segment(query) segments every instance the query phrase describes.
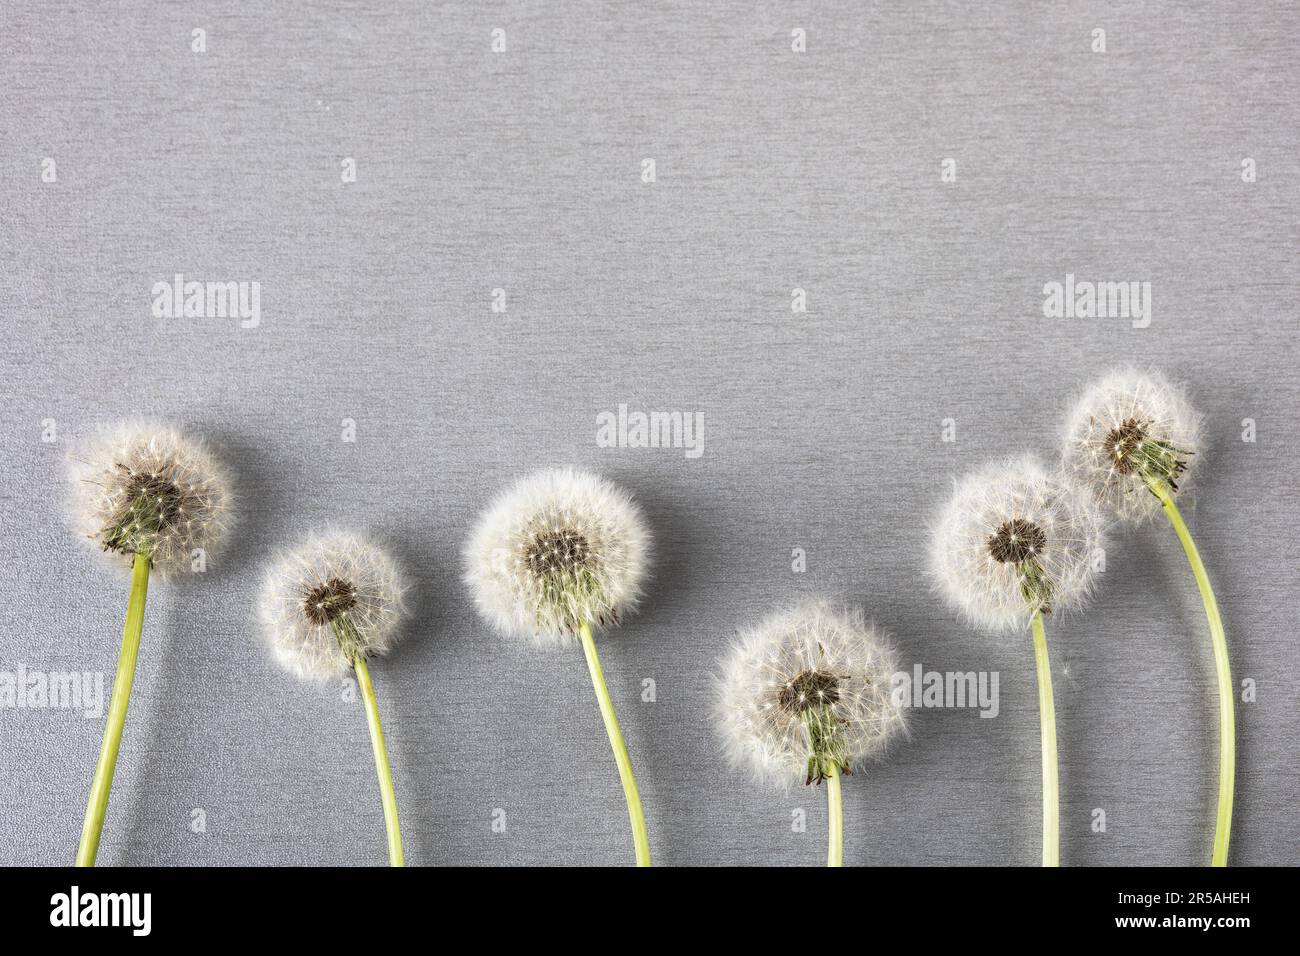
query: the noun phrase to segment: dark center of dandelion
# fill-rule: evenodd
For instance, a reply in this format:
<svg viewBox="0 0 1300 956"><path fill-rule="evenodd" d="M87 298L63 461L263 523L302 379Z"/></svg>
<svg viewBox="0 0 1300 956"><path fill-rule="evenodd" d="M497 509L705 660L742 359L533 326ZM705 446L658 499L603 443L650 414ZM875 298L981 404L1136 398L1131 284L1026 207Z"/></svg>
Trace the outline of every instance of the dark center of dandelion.
<svg viewBox="0 0 1300 956"><path fill-rule="evenodd" d="M333 621L354 607L358 604L355 590L351 583L338 578L333 578L311 589L304 601L304 614L314 625L323 626Z"/></svg>
<svg viewBox="0 0 1300 956"><path fill-rule="evenodd" d="M131 476L126 487L126 497L130 508L149 512L156 517L159 527L165 527L175 522L180 513L182 497L182 493L176 485L158 474L144 473Z"/></svg>
<svg viewBox="0 0 1300 956"><path fill-rule="evenodd" d="M840 696L839 686L840 680L836 675L814 670L805 670L784 685L779 692L778 701L781 708L792 713L801 714L813 707L837 703Z"/></svg>
<svg viewBox="0 0 1300 956"><path fill-rule="evenodd" d="M113 524L104 529L103 543L104 549L126 553L150 553L158 534L176 525L182 516L183 493L176 484L157 473L132 473L125 465L117 464L117 469L126 475L122 501Z"/></svg>
<svg viewBox="0 0 1300 956"><path fill-rule="evenodd" d="M988 540L988 548L996 562L1018 564L1034 558L1045 548L1047 541L1046 533L1036 523L1016 517L1004 523Z"/></svg>
<svg viewBox="0 0 1300 956"><path fill-rule="evenodd" d="M575 572L588 566L592 556L592 550L586 537L570 528L540 530L534 534L525 551L525 561L530 572L540 577L551 577Z"/></svg>
<svg viewBox="0 0 1300 956"><path fill-rule="evenodd" d="M1147 425L1135 418L1128 418L1108 433L1103 442L1103 446L1113 463L1116 473L1131 474L1137 466L1137 453L1148 434Z"/></svg>

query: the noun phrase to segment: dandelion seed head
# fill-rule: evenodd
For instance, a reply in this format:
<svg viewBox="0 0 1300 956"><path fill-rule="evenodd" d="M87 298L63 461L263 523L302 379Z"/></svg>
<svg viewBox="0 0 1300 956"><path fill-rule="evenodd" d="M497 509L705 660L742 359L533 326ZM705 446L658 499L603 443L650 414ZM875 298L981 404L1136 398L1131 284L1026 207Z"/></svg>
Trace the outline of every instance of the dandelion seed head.
<svg viewBox="0 0 1300 956"><path fill-rule="evenodd" d="M152 422L128 422L100 431L70 454L70 465L75 513L84 536L105 552L119 557L126 568L138 553L149 556L153 569L165 578L190 567L197 551L210 558L226 537L233 519L233 497L226 472L201 439L184 435L173 427Z"/></svg>
<svg viewBox="0 0 1300 956"><path fill-rule="evenodd" d="M824 601L814 601L775 615L741 633L737 642L720 663L715 714L727 758L733 766L748 768L759 780L784 785L821 780L833 764L847 774L858 770L868 761L880 757L904 730L904 712L892 695L892 678L897 669L896 655L887 637L854 609L839 610Z"/></svg>
<svg viewBox="0 0 1300 956"><path fill-rule="evenodd" d="M1090 387L1075 404L1066 421L1062 457L1063 469L1091 492L1101 507L1125 523L1137 524L1161 514L1162 504L1149 487L1149 481L1164 482L1173 495L1186 496L1198 457L1203 449L1201 420L1182 391L1157 371L1130 369L1111 373Z"/></svg>
<svg viewBox="0 0 1300 956"><path fill-rule="evenodd" d="M977 626L994 631L1027 628L1035 613L1081 608L1096 581L1096 560L1104 545L1104 521L1087 492L1059 472L1048 472L1032 457L993 464L960 480L933 528L930 567L940 591Z"/></svg>
<svg viewBox="0 0 1300 956"><path fill-rule="evenodd" d="M616 624L637 605L648 569L650 536L639 508L625 491L595 474L557 468L526 477L500 495L484 514L466 547L466 578L480 613L500 631L548 644L571 641L583 621L597 631Z"/></svg>
<svg viewBox="0 0 1300 956"><path fill-rule="evenodd" d="M303 545L280 556L266 572L258 614L275 659L299 677L323 680L340 676L352 668L357 657L385 656L398 641L407 584L395 562L378 545L354 533L336 532L308 539Z"/></svg>

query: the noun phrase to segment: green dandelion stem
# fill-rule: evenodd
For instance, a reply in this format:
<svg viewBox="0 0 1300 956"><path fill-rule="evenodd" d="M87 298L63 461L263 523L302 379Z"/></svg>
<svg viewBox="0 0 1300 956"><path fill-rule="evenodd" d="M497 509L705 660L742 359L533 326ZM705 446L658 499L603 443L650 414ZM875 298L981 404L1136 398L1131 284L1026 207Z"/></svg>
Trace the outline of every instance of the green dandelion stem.
<svg viewBox="0 0 1300 956"><path fill-rule="evenodd" d="M93 867L95 863L130 697L142 632L150 569L150 557L137 553L134 558L132 580L122 643L101 749L91 787L75 864L80 867Z"/></svg>
<svg viewBox="0 0 1300 956"><path fill-rule="evenodd" d="M1220 753L1216 823L1211 866L1226 867L1230 839L1235 783L1235 700L1225 633L1214 592L1196 546L1182 518L1167 484L1162 481L1148 480L1148 485L1157 496L1182 545L1199 589L1209 627L1215 662L1219 707Z"/></svg>
<svg viewBox="0 0 1300 956"><path fill-rule="evenodd" d="M354 666L360 688L362 692L380 789L388 844L390 865L396 867L404 867L404 856L391 769L373 686L364 657L359 655L354 661Z"/></svg>
<svg viewBox="0 0 1300 956"><path fill-rule="evenodd" d="M1043 828L1042 851L1042 866L1059 866L1059 783L1055 718L1051 672L1042 613L1036 613L1031 620L1038 682L1042 764Z"/></svg>
<svg viewBox="0 0 1300 956"><path fill-rule="evenodd" d="M630 758L604 678L589 624L582 620L578 628L581 641L601 713L613 752L625 794L632 831L637 866L647 867L651 865L649 843L643 810Z"/></svg>
<svg viewBox="0 0 1300 956"><path fill-rule="evenodd" d="M843 817L840 768L832 762L826 777L828 804L828 867L843 867Z"/></svg>

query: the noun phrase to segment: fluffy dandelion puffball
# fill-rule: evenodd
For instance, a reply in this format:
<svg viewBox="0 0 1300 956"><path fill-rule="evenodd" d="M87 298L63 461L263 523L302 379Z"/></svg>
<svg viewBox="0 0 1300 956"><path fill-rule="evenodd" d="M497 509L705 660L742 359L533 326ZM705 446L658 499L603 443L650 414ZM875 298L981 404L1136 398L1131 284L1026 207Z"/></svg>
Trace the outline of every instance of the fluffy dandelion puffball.
<svg viewBox="0 0 1300 956"><path fill-rule="evenodd" d="M1097 557L1104 544L1104 522L1088 491L1059 473L1046 471L1033 457L990 465L956 483L955 491L934 528L931 561L933 573L944 595L977 625L994 631L1027 628L1036 613L1081 607L1095 582Z"/></svg>
<svg viewBox="0 0 1300 956"><path fill-rule="evenodd" d="M567 469L546 470L517 482L492 504L473 533L466 550L467 578L480 613L501 631L548 643L563 643L573 638L581 622L595 629L617 624L637 603L648 568L650 535L640 510L628 494L598 475Z"/></svg>
<svg viewBox="0 0 1300 956"><path fill-rule="evenodd" d="M357 657L384 656L396 643L403 611L404 580L395 562L377 546L356 534L336 533L311 539L297 549L282 556L267 572L260 604L260 616L276 659L299 677L323 679L338 677L352 668Z"/></svg>
<svg viewBox="0 0 1300 956"><path fill-rule="evenodd" d="M775 615L741 634L738 642L721 663L716 714L727 755L733 766L749 767L760 780L785 784L820 781L835 767L848 774L884 751L904 727L903 711L892 694L892 678L898 668L894 650L882 632L865 622L859 610L837 610L824 602L814 602Z"/></svg>
<svg viewBox="0 0 1300 956"><path fill-rule="evenodd" d="M232 521L232 497L226 473L201 440L186 436L170 426L135 421L102 431L70 456L74 501L79 523L87 538L107 552L123 556L127 567L137 553L150 557L153 568L164 575L190 568L197 550L209 555L220 545Z"/></svg>
<svg viewBox="0 0 1300 956"><path fill-rule="evenodd" d="M1202 449L1200 419L1181 390L1156 371L1125 370L1108 375L1090 388L1074 406L1067 421L1063 457L1064 469L1092 492L1101 505L1125 522L1138 523L1161 513L1161 501L1150 489L1149 482L1164 482L1172 493L1185 493L1197 452Z"/></svg>

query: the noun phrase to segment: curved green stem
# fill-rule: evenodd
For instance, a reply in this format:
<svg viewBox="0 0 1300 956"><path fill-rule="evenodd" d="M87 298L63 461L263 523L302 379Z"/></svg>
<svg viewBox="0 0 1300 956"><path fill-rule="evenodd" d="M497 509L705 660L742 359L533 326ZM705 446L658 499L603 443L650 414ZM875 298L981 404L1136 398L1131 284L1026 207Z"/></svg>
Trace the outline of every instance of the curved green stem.
<svg viewBox="0 0 1300 956"><path fill-rule="evenodd" d="M364 657L358 656L353 663L365 705L367 721L371 738L385 821L389 852L390 866L404 867L404 857L391 770L373 687Z"/></svg>
<svg viewBox="0 0 1300 956"><path fill-rule="evenodd" d="M843 819L840 771L838 765L831 763L830 773L826 776L828 803L828 827L829 833L827 867L843 867Z"/></svg>
<svg viewBox="0 0 1300 956"><path fill-rule="evenodd" d="M1149 485L1158 498L1182 545L1199 589L1209 626L1215 662L1219 704L1220 755L1216 823L1211 866L1227 867L1235 783L1235 698L1225 633L1213 590L1195 544L1165 483L1152 481Z"/></svg>
<svg viewBox="0 0 1300 956"><path fill-rule="evenodd" d="M147 555L135 554L132 581L122 643L101 749L92 783L75 864L80 867L94 867L130 696L142 632L151 561Z"/></svg>
<svg viewBox="0 0 1300 956"><path fill-rule="evenodd" d="M589 625L583 621L579 626L579 634L602 716L615 759L625 794L632 831L637 866L651 866L648 837L643 810L630 758L605 681Z"/></svg>
<svg viewBox="0 0 1300 956"><path fill-rule="evenodd" d="M1035 652L1039 702L1042 761L1043 829L1042 866L1059 866L1059 783L1053 689L1048 650L1042 614L1038 612L1032 619L1033 642Z"/></svg>

